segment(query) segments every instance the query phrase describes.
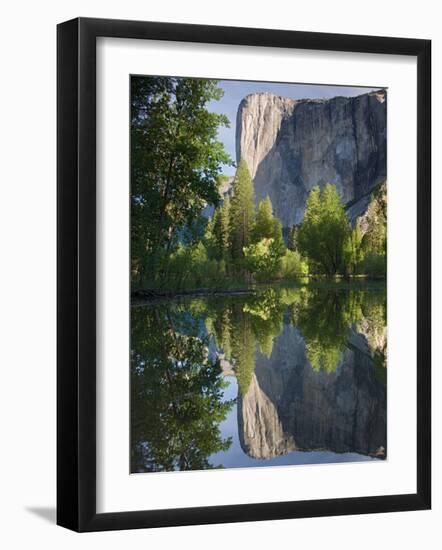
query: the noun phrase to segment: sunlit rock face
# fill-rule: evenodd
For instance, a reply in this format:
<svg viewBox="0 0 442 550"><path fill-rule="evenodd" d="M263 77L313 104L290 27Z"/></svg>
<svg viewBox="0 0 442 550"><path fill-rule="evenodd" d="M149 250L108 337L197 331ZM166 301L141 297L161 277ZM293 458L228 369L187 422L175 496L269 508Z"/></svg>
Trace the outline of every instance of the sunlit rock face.
<svg viewBox="0 0 442 550"><path fill-rule="evenodd" d="M247 454L253 458L263 459L285 454L295 449L294 439L289 435L286 435L279 419L278 412L276 406L266 395L260 387L256 376L254 373L246 395L243 400L239 395L238 412L238 419L240 442L243 449Z"/></svg>
<svg viewBox="0 0 442 550"><path fill-rule="evenodd" d="M275 339L272 355L268 358L258 353L254 374L246 395L238 398L238 409L240 440L244 452L255 458L271 458L294 450L309 451L327 450L338 453L351 452L381 457L385 457L386 441L386 387L377 377L372 359L369 355L365 337L357 334L352 328L349 334L349 344L342 354L335 372L316 371L311 367L306 356L305 344L298 330L289 324L285 324L281 335Z"/></svg>
<svg viewBox="0 0 442 550"><path fill-rule="evenodd" d="M236 133L236 156L246 160L254 182L257 202L269 195L276 214L287 227L302 220L308 193L316 185L335 184L344 202L355 201L349 213L354 220L365 211L368 204L368 195L371 189L386 178L386 92L380 91L349 98L339 97L327 100L294 100L269 93L252 94L244 98L238 107Z"/></svg>
<svg viewBox="0 0 442 550"><path fill-rule="evenodd" d="M375 326L373 322L366 318L363 318L357 325L357 333L358 337L363 339L368 353L372 356L376 353L379 353L383 355L387 354L387 326L379 327Z"/></svg>

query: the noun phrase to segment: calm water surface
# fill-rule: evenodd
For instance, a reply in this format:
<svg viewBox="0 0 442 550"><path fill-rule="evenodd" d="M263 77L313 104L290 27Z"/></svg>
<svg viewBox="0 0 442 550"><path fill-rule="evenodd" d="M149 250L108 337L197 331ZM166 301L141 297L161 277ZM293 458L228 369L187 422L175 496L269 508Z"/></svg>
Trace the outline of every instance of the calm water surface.
<svg viewBox="0 0 442 550"><path fill-rule="evenodd" d="M260 290L257 294L203 298L133 306L131 315L131 472L139 472L343 462L385 459L387 451L386 432L386 288L367 284L356 289L272 288Z"/></svg>

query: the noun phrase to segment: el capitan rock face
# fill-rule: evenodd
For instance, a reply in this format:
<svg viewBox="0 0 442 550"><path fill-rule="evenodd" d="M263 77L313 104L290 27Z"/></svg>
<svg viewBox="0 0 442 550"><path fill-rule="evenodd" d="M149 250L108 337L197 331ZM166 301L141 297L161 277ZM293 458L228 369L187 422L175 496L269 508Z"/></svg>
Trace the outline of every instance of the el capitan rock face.
<svg viewBox="0 0 442 550"><path fill-rule="evenodd" d="M238 107L236 133L236 156L246 160L254 182L257 202L269 195L275 212L285 227L301 222L308 194L315 185L335 184L344 202L354 201L350 217L355 218L365 211L371 189L386 178L386 91L378 91L350 98L338 97L326 100L296 100L267 93L252 94L244 98Z"/></svg>

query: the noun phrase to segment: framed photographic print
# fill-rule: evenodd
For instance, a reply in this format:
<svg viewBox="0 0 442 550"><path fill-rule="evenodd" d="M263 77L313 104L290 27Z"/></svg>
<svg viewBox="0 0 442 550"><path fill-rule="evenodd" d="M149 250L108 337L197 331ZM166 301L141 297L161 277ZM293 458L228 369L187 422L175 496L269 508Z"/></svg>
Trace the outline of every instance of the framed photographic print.
<svg viewBox="0 0 442 550"><path fill-rule="evenodd" d="M77 531L91 531L428 509L431 504L430 224L431 44L426 40L79 18L58 25L58 524Z"/></svg>

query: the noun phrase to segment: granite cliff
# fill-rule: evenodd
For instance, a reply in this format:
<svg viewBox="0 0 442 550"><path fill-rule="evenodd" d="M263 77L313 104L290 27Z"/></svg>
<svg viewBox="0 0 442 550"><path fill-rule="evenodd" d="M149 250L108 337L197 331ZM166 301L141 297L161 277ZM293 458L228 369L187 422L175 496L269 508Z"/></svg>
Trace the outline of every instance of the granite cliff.
<svg viewBox="0 0 442 550"><path fill-rule="evenodd" d="M344 202L350 203L349 216L352 220L361 215L367 207L371 190L386 178L386 92L381 90L350 98L338 97L326 100L296 100L267 93L251 94L244 98L238 107L236 130L236 156L246 160L254 182L257 202L269 195L276 214L287 227L302 220L307 195L314 185L335 184Z"/></svg>

